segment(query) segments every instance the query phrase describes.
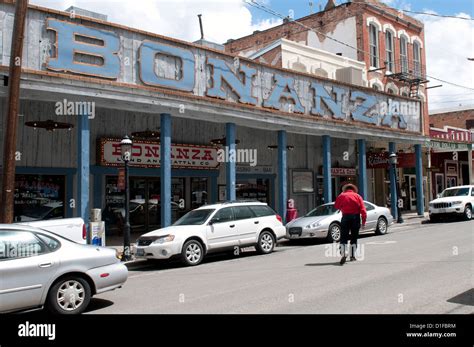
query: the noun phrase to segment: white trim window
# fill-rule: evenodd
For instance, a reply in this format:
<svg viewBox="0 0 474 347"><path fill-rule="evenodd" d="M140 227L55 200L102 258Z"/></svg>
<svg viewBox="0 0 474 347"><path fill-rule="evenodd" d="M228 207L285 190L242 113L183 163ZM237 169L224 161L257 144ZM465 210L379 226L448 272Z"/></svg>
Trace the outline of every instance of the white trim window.
<svg viewBox="0 0 474 347"><path fill-rule="evenodd" d="M369 26L369 36L370 66L376 68L380 67L379 66L379 54L378 29L375 25L371 23Z"/></svg>
<svg viewBox="0 0 474 347"><path fill-rule="evenodd" d="M402 35L401 37L400 35L400 64L401 72L404 73L408 72L408 62L407 47L408 41L406 37Z"/></svg>
<svg viewBox="0 0 474 347"><path fill-rule="evenodd" d="M413 43L413 59L414 75L418 77L422 76L421 75L421 49L420 44L416 41L414 42Z"/></svg>
<svg viewBox="0 0 474 347"><path fill-rule="evenodd" d="M394 71L394 46L393 33L389 30L387 30L385 34L385 38L386 56L386 64L387 71L392 72Z"/></svg>

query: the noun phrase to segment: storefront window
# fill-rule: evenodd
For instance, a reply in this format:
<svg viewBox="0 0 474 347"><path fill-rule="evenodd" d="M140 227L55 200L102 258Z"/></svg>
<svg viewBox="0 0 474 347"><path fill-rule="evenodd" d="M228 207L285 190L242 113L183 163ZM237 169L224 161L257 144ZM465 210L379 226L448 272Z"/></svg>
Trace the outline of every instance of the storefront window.
<svg viewBox="0 0 474 347"><path fill-rule="evenodd" d="M65 214L65 176L59 175L16 175L15 182L14 209L14 220L18 222L64 218Z"/></svg>
<svg viewBox="0 0 474 347"><path fill-rule="evenodd" d="M191 178L191 209L197 208L208 203L208 178Z"/></svg>
<svg viewBox="0 0 474 347"><path fill-rule="evenodd" d="M256 200L270 204L270 179L248 179L246 180L238 180L236 187L236 195L237 199L247 199Z"/></svg>

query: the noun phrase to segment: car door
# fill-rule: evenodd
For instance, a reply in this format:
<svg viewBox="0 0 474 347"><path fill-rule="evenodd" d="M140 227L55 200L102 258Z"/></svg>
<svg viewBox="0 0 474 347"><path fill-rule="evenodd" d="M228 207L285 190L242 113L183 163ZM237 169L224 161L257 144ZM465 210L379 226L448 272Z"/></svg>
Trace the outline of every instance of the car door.
<svg viewBox="0 0 474 347"><path fill-rule="evenodd" d="M207 233L208 245L209 249L227 248L228 247L236 246L239 244L236 229L236 223L234 219L234 213L232 207L226 207L217 211L211 219L209 227Z"/></svg>
<svg viewBox="0 0 474 347"><path fill-rule="evenodd" d="M257 233L259 225L259 220L248 206L233 206L234 213L234 217L236 224L236 235L238 239L240 245L249 245L257 243Z"/></svg>
<svg viewBox="0 0 474 347"><path fill-rule="evenodd" d="M364 204L366 208L367 212L367 217L365 230L374 230L376 227L377 222L379 217L376 211L375 206L368 202L364 201Z"/></svg>
<svg viewBox="0 0 474 347"><path fill-rule="evenodd" d="M23 230L1 230L0 235L0 271L1 275L0 286L0 311L6 311L29 308L41 305L41 299L44 292L49 289L45 287L50 281L58 269L59 263L55 252L51 252L45 243L32 232Z"/></svg>

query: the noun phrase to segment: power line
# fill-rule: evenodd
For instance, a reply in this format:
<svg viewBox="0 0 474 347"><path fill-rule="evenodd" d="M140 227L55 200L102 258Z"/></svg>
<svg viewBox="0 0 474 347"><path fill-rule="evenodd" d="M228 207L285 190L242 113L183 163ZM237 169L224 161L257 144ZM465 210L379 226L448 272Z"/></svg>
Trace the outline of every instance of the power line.
<svg viewBox="0 0 474 347"><path fill-rule="evenodd" d="M422 15L426 15L438 17L448 18L466 20L473 21L474 19L474 18L469 18L457 16L447 15L442 15L434 13L421 12L408 10L402 10L404 9L398 11L400 11L410 13L418 14Z"/></svg>
<svg viewBox="0 0 474 347"><path fill-rule="evenodd" d="M296 24L301 26L308 30L324 36L326 38L345 46L353 49L366 55L371 56L370 52L358 48L339 40L332 37L320 31L306 25L296 20L283 15L280 13L260 3L255 0L242 0L247 4L251 6L261 10L272 15ZM474 91L474 88L464 86L451 82L447 81L431 76L426 75L426 77L448 84L461 88ZM375 5L374 6L382 10L385 10ZM377 57L380 63L381 59L382 58Z"/></svg>

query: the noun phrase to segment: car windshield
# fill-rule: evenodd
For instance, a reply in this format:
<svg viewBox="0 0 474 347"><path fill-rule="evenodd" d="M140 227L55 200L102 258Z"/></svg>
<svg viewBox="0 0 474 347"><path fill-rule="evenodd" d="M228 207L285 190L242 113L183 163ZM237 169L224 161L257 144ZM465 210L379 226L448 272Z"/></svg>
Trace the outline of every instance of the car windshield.
<svg viewBox="0 0 474 347"><path fill-rule="evenodd" d="M335 209L333 204L329 204L331 205L322 205L314 209L306 214L305 217L325 216L335 214L337 211L337 209Z"/></svg>
<svg viewBox="0 0 474 347"><path fill-rule="evenodd" d="M207 220L211 213L215 211L214 209L197 209L199 210L194 210L189 212L178 220L172 225L200 225L204 224L206 220Z"/></svg>
<svg viewBox="0 0 474 347"><path fill-rule="evenodd" d="M466 188L447 189L442 192L441 197L445 197L464 196L468 196L469 192L469 188L465 187Z"/></svg>

